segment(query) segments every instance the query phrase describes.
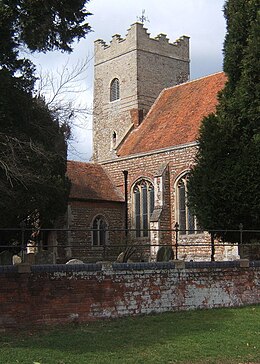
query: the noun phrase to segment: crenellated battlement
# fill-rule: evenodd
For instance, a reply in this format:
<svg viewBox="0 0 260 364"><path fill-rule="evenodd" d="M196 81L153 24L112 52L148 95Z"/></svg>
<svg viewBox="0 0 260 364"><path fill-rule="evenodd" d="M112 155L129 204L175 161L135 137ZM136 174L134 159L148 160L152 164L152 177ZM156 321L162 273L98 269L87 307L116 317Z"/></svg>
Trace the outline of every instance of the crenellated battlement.
<svg viewBox="0 0 260 364"><path fill-rule="evenodd" d="M136 50L151 52L162 56L179 59L189 60L189 37L183 36L172 43L167 36L168 35L162 33L154 38L150 37L150 33L147 32L147 28L144 27L142 23L137 22L137 23L132 24L127 33L125 38L122 38L120 34L115 34L109 44L100 39L95 41L95 65L129 52Z"/></svg>
<svg viewBox="0 0 260 364"><path fill-rule="evenodd" d="M189 80L189 37L183 36L171 43L167 35L162 33L152 38L143 24L138 22L131 25L124 39L118 34L113 35L111 41L107 43L99 38L95 43L94 97L93 138L93 160L99 161L116 158L116 147L122 142L133 126L139 125L160 93L163 89ZM116 79L118 99L111 99L112 84Z"/></svg>

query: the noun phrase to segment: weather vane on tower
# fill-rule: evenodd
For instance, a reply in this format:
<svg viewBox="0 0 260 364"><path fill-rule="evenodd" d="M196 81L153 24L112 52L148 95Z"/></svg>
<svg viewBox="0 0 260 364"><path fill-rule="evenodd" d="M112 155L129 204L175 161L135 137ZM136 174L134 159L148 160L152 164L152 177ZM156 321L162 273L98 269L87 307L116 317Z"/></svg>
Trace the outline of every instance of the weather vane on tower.
<svg viewBox="0 0 260 364"><path fill-rule="evenodd" d="M138 17L140 16L137 16L137 20L141 22L143 25L144 23L145 22L149 22L149 20L147 16L145 16L145 9L143 9L142 12L142 16Z"/></svg>

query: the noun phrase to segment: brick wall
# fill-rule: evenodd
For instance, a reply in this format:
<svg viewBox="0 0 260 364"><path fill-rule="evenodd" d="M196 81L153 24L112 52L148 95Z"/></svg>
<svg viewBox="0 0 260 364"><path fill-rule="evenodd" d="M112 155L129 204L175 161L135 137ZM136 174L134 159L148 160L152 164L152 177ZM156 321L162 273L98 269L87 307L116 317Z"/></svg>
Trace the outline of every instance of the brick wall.
<svg viewBox="0 0 260 364"><path fill-rule="evenodd" d="M117 264L112 267L99 264L71 266L67 265L53 266L33 266L31 273L18 273L17 266L0 268L0 330L10 327L14 328L45 324L69 323L73 321L84 322L106 318L115 318L130 315L135 315L201 308L228 307L260 303L260 263L252 262L249 267L240 267L241 262L209 263L186 263L186 269L180 269L172 263L161 263Z"/></svg>
<svg viewBox="0 0 260 364"><path fill-rule="evenodd" d="M124 192L124 177L122 171L127 169L128 173L128 206L129 228L133 227L133 212L132 189L135 182L141 178L147 178L153 181L159 170L168 164L164 186L164 200L163 209L160 221L160 229L173 229L176 221L175 216L175 184L176 180L182 172L190 169L190 166L193 162L197 149L196 145L191 145L189 146L182 146L163 151L160 153L148 153L144 155L139 155L121 158L119 158L115 161L104 162L102 165L107 172L117 188L119 188L123 194ZM160 244L174 244L174 235L171 237L169 232L161 232ZM141 239L135 239L136 242L141 241Z"/></svg>
<svg viewBox="0 0 260 364"><path fill-rule="evenodd" d="M124 229L125 219L125 210L124 203L109 201L88 201L72 199L69 202L67 212L59 221L56 225L57 231L54 230L49 236L47 248L49 253L53 253L55 257L53 262L61 264L65 263L71 259L79 259L86 263L90 263L107 259L116 260L117 256L125 249L125 233ZM99 215L102 215L106 222L108 231L107 238L105 246L93 246L92 236L93 222L94 218ZM36 264L42 264L41 259L39 263L39 253L35 258ZM47 258L45 250L44 263L51 263Z"/></svg>
<svg viewBox="0 0 260 364"><path fill-rule="evenodd" d="M73 230L67 232L67 237L59 237L58 263L64 263L70 259L75 258L81 259L84 262L94 262L106 259L109 255L109 259L115 259L122 250L124 250L124 226L124 204L122 203L105 201L78 201L74 200L69 202L68 215L68 228ZM101 215L104 217L107 224L108 232L108 239L105 247L103 246L93 246L92 241L92 232L91 232L93 220L97 215Z"/></svg>
<svg viewBox="0 0 260 364"><path fill-rule="evenodd" d="M197 149L197 145L191 146L182 146L170 149L169 150L156 153L149 153L126 157L115 159L117 160L102 163L103 168L105 169L116 186L124 193L124 177L122 171L124 170L128 170L128 192L130 196L132 186L136 180L142 177L147 177L153 180L154 177L163 166L169 163L169 185L171 200L171 205L174 206L174 184L177 177L185 170L189 170L191 165L194 161L195 156Z"/></svg>

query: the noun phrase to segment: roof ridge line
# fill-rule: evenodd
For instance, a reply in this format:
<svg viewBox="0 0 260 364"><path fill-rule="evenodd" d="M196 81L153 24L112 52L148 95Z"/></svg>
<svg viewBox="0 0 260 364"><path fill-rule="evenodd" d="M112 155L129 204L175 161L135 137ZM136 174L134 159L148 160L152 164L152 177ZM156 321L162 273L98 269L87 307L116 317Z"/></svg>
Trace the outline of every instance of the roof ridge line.
<svg viewBox="0 0 260 364"><path fill-rule="evenodd" d="M107 177L108 177L109 181L110 181L115 193L124 200L124 196L120 189L117 187L112 179L112 178L108 172L105 168L101 163L98 163L101 167Z"/></svg>
<svg viewBox="0 0 260 364"><path fill-rule="evenodd" d="M149 110L147 114L142 122L138 127L139 128L135 128L134 131L139 129L140 125L142 125L148 117L149 115L155 107L160 98L162 94L163 93L167 90L168 90L192 83L206 78L214 76L218 74L224 73L223 71L219 71L209 75L203 76L199 78L175 85L162 89L152 106Z"/></svg>
<svg viewBox="0 0 260 364"><path fill-rule="evenodd" d="M214 76L218 74L225 73L222 71L218 71L220 72L215 72L215 73L204 76L202 76L198 78L184 82L177 85L171 86L163 89L162 91L168 90L174 88L175 88L188 84L199 81L203 79L208 78Z"/></svg>
<svg viewBox="0 0 260 364"><path fill-rule="evenodd" d="M70 162L76 163L87 164L95 164L95 162L91 161L81 161L75 160L67 159L67 163Z"/></svg>

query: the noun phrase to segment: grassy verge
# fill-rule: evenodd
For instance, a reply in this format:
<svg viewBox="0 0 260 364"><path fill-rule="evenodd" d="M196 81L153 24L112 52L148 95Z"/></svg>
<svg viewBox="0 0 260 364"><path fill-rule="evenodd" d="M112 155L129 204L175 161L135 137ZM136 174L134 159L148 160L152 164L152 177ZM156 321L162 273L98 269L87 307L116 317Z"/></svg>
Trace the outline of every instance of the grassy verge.
<svg viewBox="0 0 260 364"><path fill-rule="evenodd" d="M221 364L260 363L260 306L250 306L245 308L229 309L205 310L169 313L159 315L120 319L112 321L104 321L76 327L69 326L41 331L36 333L28 332L13 334L2 334L0 338L0 364L7 364L87 364L104 364L108 363L123 364L142 364L205 363L209 364L214 363Z"/></svg>

